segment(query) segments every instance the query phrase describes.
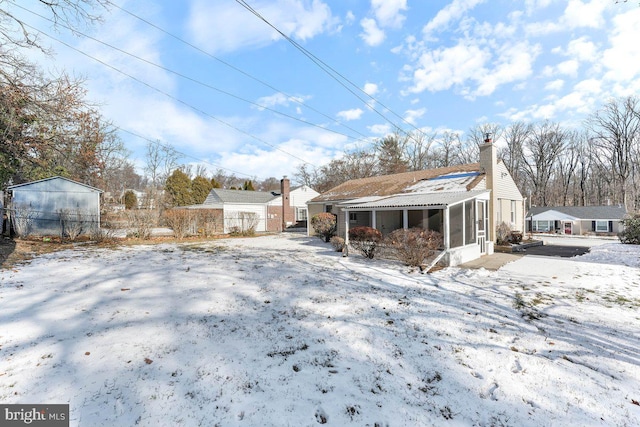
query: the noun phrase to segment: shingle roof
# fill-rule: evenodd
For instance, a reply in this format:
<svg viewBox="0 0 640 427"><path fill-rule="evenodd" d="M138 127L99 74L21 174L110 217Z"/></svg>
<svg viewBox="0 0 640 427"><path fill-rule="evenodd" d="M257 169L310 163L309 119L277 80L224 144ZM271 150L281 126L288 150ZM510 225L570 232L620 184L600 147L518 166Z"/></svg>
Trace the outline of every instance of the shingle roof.
<svg viewBox="0 0 640 427"><path fill-rule="evenodd" d="M219 189L212 189L203 204L204 205L218 205L226 203L253 204L264 204L279 196L279 194L277 193L257 191L233 190Z"/></svg>
<svg viewBox="0 0 640 427"><path fill-rule="evenodd" d="M476 172L480 171L479 163L471 163L473 164L460 165L434 169L408 172L397 174L371 177L351 180L337 186L325 192L311 200L311 203L316 202L333 202L371 196L387 196L402 193L408 188L422 180L426 180L438 177L442 175L455 173ZM472 190L481 180L485 176L481 174L470 180L466 190Z"/></svg>
<svg viewBox="0 0 640 427"><path fill-rule="evenodd" d="M611 220L622 219L627 214L625 207L620 205L616 205L614 206L569 206L547 207L535 207L531 208L527 215L527 218L533 216L552 210L584 220Z"/></svg>
<svg viewBox="0 0 640 427"><path fill-rule="evenodd" d="M339 205L350 210L355 209L370 209L400 207L410 207L414 206L418 207L427 206L449 206L475 197L488 192L488 190L472 190L474 191L454 192L418 193L411 193L395 195L380 198L373 201L366 201L362 203L353 203L358 201L356 200Z"/></svg>

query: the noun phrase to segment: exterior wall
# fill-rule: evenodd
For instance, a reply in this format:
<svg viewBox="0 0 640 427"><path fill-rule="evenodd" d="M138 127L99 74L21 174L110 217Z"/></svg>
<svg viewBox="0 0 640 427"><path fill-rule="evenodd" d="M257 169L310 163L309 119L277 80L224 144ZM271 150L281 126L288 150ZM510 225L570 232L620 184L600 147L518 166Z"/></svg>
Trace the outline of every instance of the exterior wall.
<svg viewBox="0 0 640 427"><path fill-rule="evenodd" d="M18 225L18 229L23 228L28 222L26 233L41 235L58 235L62 234L61 212L66 212L70 222L82 221L82 233L84 234L100 226L100 191L62 178L55 178L35 182L11 188L12 193L11 206L14 225Z"/></svg>
<svg viewBox="0 0 640 427"><path fill-rule="evenodd" d="M450 266L456 266L475 259L479 258L482 254L480 250L480 246L478 244L474 244L451 249L450 249L444 260L445 263Z"/></svg>
<svg viewBox="0 0 640 427"><path fill-rule="evenodd" d="M263 232L267 231L266 225L267 211L266 205L254 204L225 204L223 209L224 215L224 232L229 233L232 227L244 227L247 225L246 220L244 222L242 213L254 213L258 219L255 231L258 232Z"/></svg>
<svg viewBox="0 0 640 427"><path fill-rule="evenodd" d="M281 231L282 225L282 218L281 220L282 212L282 208L279 206L267 206L266 231L270 232L274 232Z"/></svg>

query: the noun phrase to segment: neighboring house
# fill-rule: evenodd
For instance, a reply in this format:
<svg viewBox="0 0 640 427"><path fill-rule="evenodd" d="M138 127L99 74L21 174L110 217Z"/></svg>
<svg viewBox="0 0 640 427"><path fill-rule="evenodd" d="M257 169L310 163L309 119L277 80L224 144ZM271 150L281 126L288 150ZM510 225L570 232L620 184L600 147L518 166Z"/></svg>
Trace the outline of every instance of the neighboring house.
<svg viewBox="0 0 640 427"><path fill-rule="evenodd" d="M348 230L355 226L368 226L378 229L385 235L396 229L418 227L442 232L446 254L444 261L450 265L457 265L493 252L496 226L504 221L514 230L522 231L524 227L524 200L503 162L497 160L496 148L489 138L480 147L480 163L470 164L351 180L325 192L308 203L310 216L323 212L333 212L337 217L337 233L348 241Z"/></svg>
<svg viewBox="0 0 640 427"><path fill-rule="evenodd" d="M284 177L281 181L281 192L246 191L240 190L212 189L206 199L201 205L192 206L188 208L197 209L221 209L224 220L224 233L237 229L242 231L253 225L256 232L271 232L280 231L298 222L305 226L308 215L306 202L320 194L306 185L290 189L290 179Z"/></svg>
<svg viewBox="0 0 640 427"><path fill-rule="evenodd" d="M554 207L532 207L527 215L527 232L554 233L570 235L601 234L617 234L623 230L622 221L627 213L624 206L576 206Z"/></svg>
<svg viewBox="0 0 640 427"><path fill-rule="evenodd" d="M58 235L65 234L72 229L79 234L86 234L100 226L100 197L102 190L61 177L54 177L7 187L7 194L8 198L7 207L9 219L15 233L22 236L31 234L44 235Z"/></svg>

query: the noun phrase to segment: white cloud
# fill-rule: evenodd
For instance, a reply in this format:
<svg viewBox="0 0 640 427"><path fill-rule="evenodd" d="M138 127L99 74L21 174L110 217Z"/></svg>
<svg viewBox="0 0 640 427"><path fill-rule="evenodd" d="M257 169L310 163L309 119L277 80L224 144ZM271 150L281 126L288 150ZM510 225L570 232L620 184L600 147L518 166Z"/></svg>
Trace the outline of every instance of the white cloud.
<svg viewBox="0 0 640 427"><path fill-rule="evenodd" d="M602 28L605 22L604 13L610 1L608 0L592 0L585 2L578 0L569 0L562 16L558 20L529 23L525 28L527 33L531 35L545 35L555 32L571 30L579 28Z"/></svg>
<svg viewBox="0 0 640 427"><path fill-rule="evenodd" d="M549 82L545 85L545 90L552 91L557 91L561 90L564 86L564 80L560 79L559 79Z"/></svg>
<svg viewBox="0 0 640 427"><path fill-rule="evenodd" d="M269 96L258 98L256 102L258 104L265 107L286 106L293 102L297 103L302 102L310 97L290 97L280 92Z"/></svg>
<svg viewBox="0 0 640 427"><path fill-rule="evenodd" d="M556 68L558 73L574 77L577 76L578 71L579 67L579 62L576 60L567 60L557 64Z"/></svg>
<svg viewBox="0 0 640 427"><path fill-rule="evenodd" d="M412 110L408 110L405 112L404 119L409 123L415 126L417 125L417 119L421 118L426 113L427 109L425 108L419 108L421 109Z"/></svg>
<svg viewBox="0 0 640 427"><path fill-rule="evenodd" d="M540 52L540 47L536 45L532 46L525 42L516 44L503 46L498 52L495 64L491 66L479 80L479 86L473 95L485 96L493 93L497 87L503 84L524 80L532 74L532 67L533 63Z"/></svg>
<svg viewBox="0 0 640 427"><path fill-rule="evenodd" d="M597 46L586 37L581 37L570 41L567 47L567 54L576 59L580 61L587 62L594 62L597 58Z"/></svg>
<svg viewBox="0 0 640 427"><path fill-rule="evenodd" d="M562 25L569 28L581 28L585 27L590 28L601 28L604 23L603 13L610 1L608 0L592 0L584 2L580 0L569 0L563 16L561 19Z"/></svg>
<svg viewBox="0 0 640 427"><path fill-rule="evenodd" d="M364 111L362 109L356 108L357 109L353 109L341 111L337 113L338 118L339 118L345 121L349 121L356 120L360 119Z"/></svg>
<svg viewBox="0 0 640 427"><path fill-rule="evenodd" d="M447 28L452 21L459 19L469 10L474 8L477 5L485 1L483 0L453 0L452 2L438 12L434 18L423 28L423 32L427 38L435 31L440 31Z"/></svg>
<svg viewBox="0 0 640 427"><path fill-rule="evenodd" d="M385 33L377 25L376 20L369 18L364 18L360 21L363 31L360 35L367 45L372 46L378 46L383 42L385 38Z"/></svg>
<svg viewBox="0 0 640 427"><path fill-rule="evenodd" d="M374 125L368 127L368 128L371 133L378 135L384 135L382 136L389 134L391 131L391 125L387 124L376 124Z"/></svg>
<svg viewBox="0 0 640 427"><path fill-rule="evenodd" d="M345 17L345 23L349 25L351 25L354 21L355 23L356 18L353 12L349 10L346 14Z"/></svg>
<svg viewBox="0 0 640 427"><path fill-rule="evenodd" d="M371 0L371 7L379 25L383 27L400 28L406 17L400 13L407 9L407 0Z"/></svg>
<svg viewBox="0 0 640 427"><path fill-rule="evenodd" d="M379 90L378 84L366 82L364 86L363 91L367 94L371 96L373 96L377 94Z"/></svg>
<svg viewBox="0 0 640 427"><path fill-rule="evenodd" d="M240 49L261 47L282 39L275 31L248 11L236 3L216 2L205 0L195 0L191 5L188 24L188 31L195 43L214 53L234 51ZM295 0L278 0L272 1L260 0L252 3L253 8L261 14L284 33L293 38L300 40L307 40L334 28L338 21L332 16L329 6L320 0L307 1Z"/></svg>
<svg viewBox="0 0 640 427"><path fill-rule="evenodd" d="M636 60L640 57L640 8L634 8L626 13L616 16L613 21L613 29L609 39L610 47L603 52L602 63L607 70L605 75L605 79L616 82L629 82L640 79L640 61Z"/></svg>
<svg viewBox="0 0 640 427"><path fill-rule="evenodd" d="M410 92L417 93L425 90L436 91L449 89L453 86L465 83L467 80L477 78L481 73L490 56L489 52L481 48L477 45L460 41L456 46L427 51L422 54L417 68L413 74L413 86L409 88Z"/></svg>

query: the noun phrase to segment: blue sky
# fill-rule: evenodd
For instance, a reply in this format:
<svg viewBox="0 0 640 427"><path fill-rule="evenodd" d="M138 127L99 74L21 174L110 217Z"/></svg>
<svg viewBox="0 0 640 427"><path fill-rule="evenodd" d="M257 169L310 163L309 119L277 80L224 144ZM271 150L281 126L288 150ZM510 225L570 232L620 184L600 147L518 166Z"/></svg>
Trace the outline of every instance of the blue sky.
<svg viewBox="0 0 640 427"><path fill-rule="evenodd" d="M242 177L267 178L293 174L303 161L319 167L347 150L364 147L399 126L405 129L465 131L484 122L508 124L514 121L554 120L576 128L608 98L640 93L640 7L636 1L594 0L428 0L247 0L248 4L291 39L348 79L350 92L276 32L234 0L112 0L117 5L104 14L104 23L82 31L97 40L72 35L63 28L53 31L50 23L22 10L15 10L28 24L70 44L72 49L44 36L42 40L56 50L53 60L30 53L48 69L63 70L85 79L89 98L99 104L103 115L121 129L172 145L186 156L181 163L202 163L214 172L219 166ZM146 140L121 131L121 136L137 165L143 165ZM165 31L161 31L136 17L140 17ZM96 39L122 50L114 50Z"/></svg>

